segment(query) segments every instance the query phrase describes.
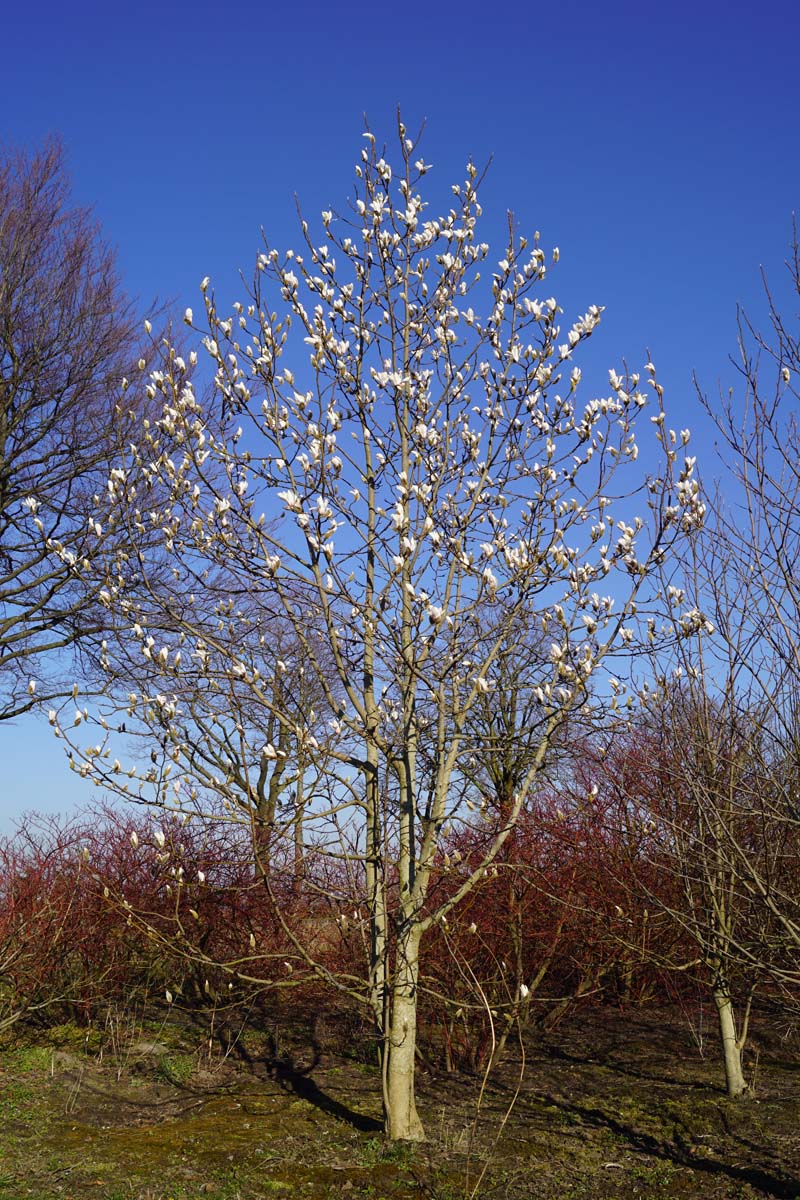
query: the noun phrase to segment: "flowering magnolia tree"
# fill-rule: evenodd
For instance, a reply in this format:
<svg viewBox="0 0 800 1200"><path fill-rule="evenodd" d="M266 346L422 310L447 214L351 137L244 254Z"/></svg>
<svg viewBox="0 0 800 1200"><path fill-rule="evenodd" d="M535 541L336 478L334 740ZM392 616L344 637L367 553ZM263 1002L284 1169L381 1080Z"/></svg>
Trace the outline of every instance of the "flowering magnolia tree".
<svg viewBox="0 0 800 1200"><path fill-rule="evenodd" d="M372 1011L380 1049L387 1134L417 1140L424 1134L415 1104L414 1075L420 946L432 924L446 920L499 856L570 714L589 705L596 675L617 646L630 653L661 562L674 541L703 519L692 463L667 428L653 366L645 368L655 399L649 402L636 375L611 374L606 395L583 402L575 356L600 323L597 306L565 327L545 280L557 258L517 234L512 223L498 264L478 236L480 179L472 164L443 216L431 217L420 188L429 169L400 123L398 161L392 168L367 132L351 199L343 212L326 211L317 236L302 222L302 252L263 249L248 293L223 316L205 279L202 317L185 314L200 343L186 360L167 344L147 386L164 408L112 472L94 519L96 550L76 566L92 582L102 578L104 601L127 634L106 651L109 702L103 712L53 710L50 719L70 744L74 769L125 796L251 826L260 886L278 892L267 856L301 869L296 855L275 853L288 837L318 864L330 860L326 901L338 914L339 894L358 897L337 920L359 926L366 954L365 977L336 979L316 962L321 922L288 930L298 965L360 996ZM499 738L524 742L523 763L484 852L435 903L428 891L441 839L455 822L479 820L482 798L474 759ZM502 664L504 698L509 688L509 642L546 644L535 671L526 648L516 710L536 719L483 722ZM161 531L160 552L105 554L103 545L121 529ZM643 410L660 466L646 479L638 464L634 422ZM113 745L120 726L144 737L151 760L123 765ZM258 977L258 944L229 969ZM210 366L214 384L202 394L198 357ZM598 691L609 700L623 686L614 678ZM681 614L686 633L695 629L696 614ZM87 725L100 730L90 746L83 738Z"/></svg>

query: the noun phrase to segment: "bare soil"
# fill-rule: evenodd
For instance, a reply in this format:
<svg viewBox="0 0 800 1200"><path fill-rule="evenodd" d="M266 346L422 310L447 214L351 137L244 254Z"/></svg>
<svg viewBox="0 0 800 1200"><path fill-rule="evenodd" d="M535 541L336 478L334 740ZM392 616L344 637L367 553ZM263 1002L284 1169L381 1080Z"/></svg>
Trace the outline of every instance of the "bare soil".
<svg viewBox="0 0 800 1200"><path fill-rule="evenodd" d="M77 1030L61 1029L0 1054L0 1197L70 1200L261 1200L265 1197L458 1200L468 1197L516 1200L625 1200L637 1197L736 1200L771 1197L800 1200L800 1046L793 1026L761 1019L748 1064L754 1096L734 1103L725 1098L710 1015L644 1010L586 1009L548 1035L531 1037L523 1065L515 1052L483 1089L479 1078L420 1069L420 1108L430 1139L423 1146L387 1145L380 1134L378 1076L356 1055L285 1044L277 1054L273 1040L249 1034L227 1053L188 1030L114 1047L85 1044Z"/></svg>

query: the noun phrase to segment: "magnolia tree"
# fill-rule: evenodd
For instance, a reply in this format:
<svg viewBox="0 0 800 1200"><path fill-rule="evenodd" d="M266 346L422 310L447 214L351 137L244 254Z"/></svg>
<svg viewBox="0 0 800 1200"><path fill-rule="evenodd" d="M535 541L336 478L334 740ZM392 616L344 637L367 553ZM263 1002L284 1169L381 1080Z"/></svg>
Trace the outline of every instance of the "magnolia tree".
<svg viewBox="0 0 800 1200"><path fill-rule="evenodd" d="M219 312L209 280L202 281L202 317L185 312L199 346L185 359L167 344L147 386L164 408L113 470L94 517L95 550L76 567L90 582L102 579L104 601L127 636L107 649L108 703L103 712L53 710L50 721L69 743L74 769L121 794L183 812L261 825L254 846L277 848L295 834L302 809L304 855L328 866L325 902L364 936L365 977L336 978L316 961L322 921L285 929L299 966L359 996L372 1012L381 1058L386 1129L391 1138L420 1139L414 1080L420 948L427 930L448 918L501 852L571 714L586 708L593 692L610 700L621 683L593 684L615 647L629 653L664 555L704 515L690 459L667 427L653 366L644 369L655 399L649 402L637 376L611 375L605 395L582 402L575 356L601 320L597 306L565 326L546 280L557 257L517 234L512 221L498 264L478 236L480 176L471 164L443 216L430 215L420 185L429 168L400 124L397 162L392 167L367 132L351 198L342 212L325 211L318 235L302 222L302 251L263 250L251 286L227 316ZM525 745L495 833L443 899L433 902L429 887L440 841L457 821L479 821L482 796L474 762L485 742L525 735ZM514 720L485 722L498 681L505 705L510 685L509 638L524 646L515 711L530 714L534 737ZM120 529L161 531L160 553L103 552ZM120 725L145 737L153 762L122 764L113 745ZM634 421L643 412L659 465L647 478L638 463ZM231 974L267 978L255 943L250 959L229 964ZM274 894L281 919L273 870L261 870L257 883ZM542 637L547 647L533 670L529 646ZM206 395L196 383L205 362L214 377ZM696 614L685 613L685 632L696 629Z"/></svg>

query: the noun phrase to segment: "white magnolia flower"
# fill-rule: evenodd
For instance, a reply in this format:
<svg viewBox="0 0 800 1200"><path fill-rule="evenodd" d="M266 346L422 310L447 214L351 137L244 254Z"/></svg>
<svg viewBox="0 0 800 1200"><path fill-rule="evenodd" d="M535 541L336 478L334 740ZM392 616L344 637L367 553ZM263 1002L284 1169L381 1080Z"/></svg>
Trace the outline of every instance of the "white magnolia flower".
<svg viewBox="0 0 800 1200"><path fill-rule="evenodd" d="M288 510L294 512L298 513L302 511L302 505L298 494L292 490L278 492L278 498L284 502Z"/></svg>
<svg viewBox="0 0 800 1200"><path fill-rule="evenodd" d="M191 307L187 307L184 314L184 321L187 325L191 325L193 322L193 312Z"/></svg>

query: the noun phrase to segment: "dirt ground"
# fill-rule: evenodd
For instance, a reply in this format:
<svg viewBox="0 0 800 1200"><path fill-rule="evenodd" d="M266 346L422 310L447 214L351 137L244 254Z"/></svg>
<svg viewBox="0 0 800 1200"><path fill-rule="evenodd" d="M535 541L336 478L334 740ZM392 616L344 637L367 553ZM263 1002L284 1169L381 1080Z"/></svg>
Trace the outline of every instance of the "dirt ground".
<svg viewBox="0 0 800 1200"><path fill-rule="evenodd" d="M513 1200L628 1200L635 1197L740 1200L767 1196L800 1200L800 1040L788 1022L759 1021L748 1067L755 1095L749 1101L729 1102L724 1095L709 1015L588 1009L545 1036L531 1037L523 1070L514 1054L482 1092L478 1078L420 1070L419 1101L429 1140L421 1146L385 1145L379 1130L379 1081L356 1056L270 1047L250 1035L227 1055L190 1032L110 1045L82 1044L80 1031L65 1027L0 1053L0 1197L71 1200L261 1200L266 1197L460 1200L467 1197Z"/></svg>

